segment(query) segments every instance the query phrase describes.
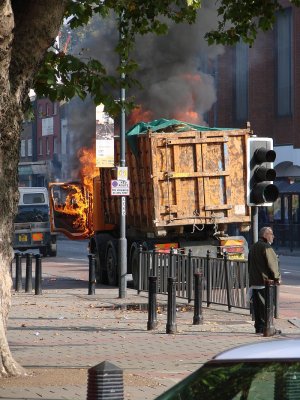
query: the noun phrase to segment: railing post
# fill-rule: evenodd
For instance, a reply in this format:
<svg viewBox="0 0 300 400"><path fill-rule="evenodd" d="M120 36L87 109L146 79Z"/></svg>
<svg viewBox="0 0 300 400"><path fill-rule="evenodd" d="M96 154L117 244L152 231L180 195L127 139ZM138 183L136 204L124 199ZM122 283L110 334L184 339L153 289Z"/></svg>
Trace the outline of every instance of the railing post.
<svg viewBox="0 0 300 400"><path fill-rule="evenodd" d="M187 292L188 302L189 304L192 300L193 282L192 263L192 251L190 248L188 252L187 265Z"/></svg>
<svg viewBox="0 0 300 400"><path fill-rule="evenodd" d="M157 277L155 276L149 276L149 283L148 304L148 315L147 330L152 330L156 328L157 326Z"/></svg>
<svg viewBox="0 0 300 400"><path fill-rule="evenodd" d="M228 257L227 252L224 252L224 262L225 276L226 292L227 296L228 310L231 311L231 297L230 293L231 289L229 276L228 261Z"/></svg>
<svg viewBox="0 0 300 400"><path fill-rule="evenodd" d="M35 256L36 260L35 277L35 295L41 295L42 293L42 269L41 260L41 256L40 254L36 254Z"/></svg>
<svg viewBox="0 0 300 400"><path fill-rule="evenodd" d="M157 253L155 247L152 251L152 261L151 276L157 276Z"/></svg>
<svg viewBox="0 0 300 400"><path fill-rule="evenodd" d="M95 295L96 274L95 271L95 258L94 254L90 254L88 255L89 263L89 282L88 291L88 295Z"/></svg>
<svg viewBox="0 0 300 400"><path fill-rule="evenodd" d="M206 269L206 289L207 303L207 307L209 307L211 303L211 269L210 267L211 263L210 254L210 250L207 250L206 261L206 265L205 263Z"/></svg>
<svg viewBox="0 0 300 400"><path fill-rule="evenodd" d="M142 253L143 249L142 245L139 245L138 256L138 286L137 291L139 295L142 289L142 259L143 255Z"/></svg>
<svg viewBox="0 0 300 400"><path fill-rule="evenodd" d="M26 271L25 288L25 292L27 293L31 293L32 291L32 255L31 253L27 253L26 256Z"/></svg>
<svg viewBox="0 0 300 400"><path fill-rule="evenodd" d="M202 273L196 272L195 274L194 272L195 284L195 291L194 310L193 325L198 325L203 323L202 306Z"/></svg>
<svg viewBox="0 0 300 400"><path fill-rule="evenodd" d="M265 325L263 331L263 336L267 337L272 336L274 335L275 331L273 320L273 315L274 299L273 295L274 291L274 281L272 280L266 280L265 283L265 314L264 312Z"/></svg>
<svg viewBox="0 0 300 400"><path fill-rule="evenodd" d="M22 254L20 253L16 253L15 256L16 262L16 266L15 285L15 291L19 292L22 288Z"/></svg>
<svg viewBox="0 0 300 400"><path fill-rule="evenodd" d="M175 261L174 252L174 248L171 248L170 251L169 256L170 254L170 268L169 275L170 277L174 277L176 276L175 273Z"/></svg>
<svg viewBox="0 0 300 400"><path fill-rule="evenodd" d="M173 275L172 277L168 277L168 299L167 312L167 316L166 333L169 334L175 334L177 330L176 321L176 279Z"/></svg>

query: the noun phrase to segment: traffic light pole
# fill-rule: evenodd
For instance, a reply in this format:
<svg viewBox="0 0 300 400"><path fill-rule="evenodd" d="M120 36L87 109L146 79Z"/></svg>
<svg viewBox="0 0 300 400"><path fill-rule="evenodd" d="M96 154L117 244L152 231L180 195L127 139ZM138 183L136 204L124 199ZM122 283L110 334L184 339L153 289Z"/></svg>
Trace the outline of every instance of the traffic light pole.
<svg viewBox="0 0 300 400"><path fill-rule="evenodd" d="M258 240L258 207L256 206L252 206L251 209L251 215L252 237L252 244L256 243Z"/></svg>

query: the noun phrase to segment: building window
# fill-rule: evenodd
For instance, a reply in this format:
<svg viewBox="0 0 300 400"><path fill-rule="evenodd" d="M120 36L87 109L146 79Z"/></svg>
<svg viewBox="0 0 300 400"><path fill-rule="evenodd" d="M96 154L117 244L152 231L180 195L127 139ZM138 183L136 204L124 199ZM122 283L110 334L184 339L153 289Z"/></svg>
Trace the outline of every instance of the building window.
<svg viewBox="0 0 300 400"><path fill-rule="evenodd" d="M26 150L25 145L26 147L26 142L25 140L21 140L21 157L25 157L26 155Z"/></svg>
<svg viewBox="0 0 300 400"><path fill-rule="evenodd" d="M53 115L56 115L57 113L58 108L58 104L59 103L55 102L53 104Z"/></svg>
<svg viewBox="0 0 300 400"><path fill-rule="evenodd" d="M41 137L39 140L39 155L42 155L43 153L43 142Z"/></svg>
<svg viewBox="0 0 300 400"><path fill-rule="evenodd" d="M49 137L46 137L46 154L49 155L50 153L50 148Z"/></svg>
<svg viewBox="0 0 300 400"><path fill-rule="evenodd" d="M248 64L248 45L241 41L236 45L235 52L235 115L237 121L247 121L248 117L248 71L249 73Z"/></svg>
<svg viewBox="0 0 300 400"><path fill-rule="evenodd" d="M277 116L287 116L292 114L292 20L291 7L277 14L276 28L277 38Z"/></svg>
<svg viewBox="0 0 300 400"><path fill-rule="evenodd" d="M46 105L46 116L49 116L50 114L50 109L49 111L50 108L48 102Z"/></svg>
<svg viewBox="0 0 300 400"><path fill-rule="evenodd" d="M27 144L28 156L32 156L32 139L28 139Z"/></svg>

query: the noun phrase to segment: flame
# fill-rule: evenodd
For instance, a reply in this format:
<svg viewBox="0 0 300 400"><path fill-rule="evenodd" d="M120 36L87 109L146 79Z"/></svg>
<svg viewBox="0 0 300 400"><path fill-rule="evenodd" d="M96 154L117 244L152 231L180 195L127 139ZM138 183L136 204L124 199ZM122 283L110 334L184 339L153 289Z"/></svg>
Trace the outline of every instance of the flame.
<svg viewBox="0 0 300 400"><path fill-rule="evenodd" d="M176 113L174 116L175 119L182 121L196 124L200 122L199 114L197 112L190 110L185 110L187 111L181 110L177 112Z"/></svg>
<svg viewBox="0 0 300 400"><path fill-rule="evenodd" d="M198 83L202 81L202 79L200 75L198 74L192 74L186 73L182 75L182 78L187 82L193 83L197 82Z"/></svg>
<svg viewBox="0 0 300 400"><path fill-rule="evenodd" d="M185 73L177 77L182 82L183 82L188 89L189 95L186 100L186 103L182 107L182 103L176 107L176 105L173 110L167 112L163 117L169 119L175 119L186 122L197 124L205 124L201 116L197 111L197 91L202 83L203 80L200 74ZM145 110L142 105L138 105L131 113L128 120L129 126L131 126L141 121L148 122L156 118L162 116L156 116L153 111L149 110Z"/></svg>
<svg viewBox="0 0 300 400"><path fill-rule="evenodd" d="M96 166L96 145L94 141L92 148L88 148L84 147L78 151L78 157L81 164L81 168L79 174L81 181L83 185L88 191L91 195L93 191L93 178L99 174L99 170Z"/></svg>
<svg viewBox="0 0 300 400"><path fill-rule="evenodd" d="M130 126L142 121L145 122L149 122L154 118L153 113L149 110L144 110L142 106L140 105L137 106L137 107L133 109L129 117L128 122Z"/></svg>
<svg viewBox="0 0 300 400"><path fill-rule="evenodd" d="M80 186L70 183L63 185L62 188L66 194L65 200L61 203L54 202L54 208L56 212L74 217L72 220L72 225L75 230L83 232L87 230L88 223L89 211L92 212L93 178L98 175L99 171L96 165L96 159L95 142L92 148L83 147L78 152L78 157L81 164L81 167L79 172L82 188Z"/></svg>
<svg viewBox="0 0 300 400"><path fill-rule="evenodd" d="M55 211L62 213L66 215L73 216L75 217L72 224L75 230L85 231L86 230L88 214L88 205L85 197L83 192L77 186L70 184L67 189L68 193L65 200L63 204L55 204Z"/></svg>

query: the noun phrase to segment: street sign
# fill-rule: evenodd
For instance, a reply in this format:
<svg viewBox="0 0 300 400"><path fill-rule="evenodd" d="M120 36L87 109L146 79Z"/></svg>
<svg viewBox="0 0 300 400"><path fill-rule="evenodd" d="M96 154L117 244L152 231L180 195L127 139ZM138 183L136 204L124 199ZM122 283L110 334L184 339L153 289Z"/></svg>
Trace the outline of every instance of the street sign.
<svg viewBox="0 0 300 400"><path fill-rule="evenodd" d="M117 180L127 180L128 178L128 167L117 167Z"/></svg>
<svg viewBox="0 0 300 400"><path fill-rule="evenodd" d="M111 195L114 196L129 196L130 192L130 181L128 180L111 180Z"/></svg>

